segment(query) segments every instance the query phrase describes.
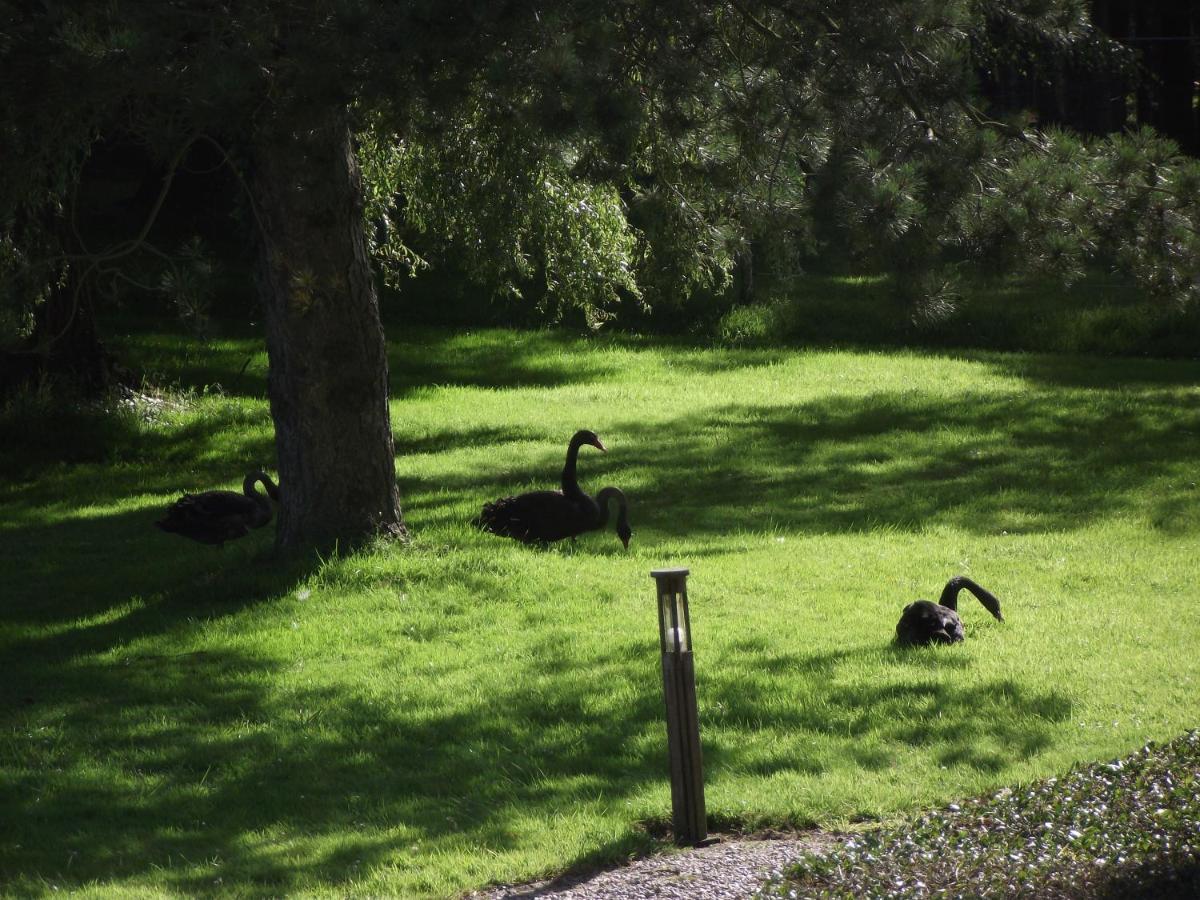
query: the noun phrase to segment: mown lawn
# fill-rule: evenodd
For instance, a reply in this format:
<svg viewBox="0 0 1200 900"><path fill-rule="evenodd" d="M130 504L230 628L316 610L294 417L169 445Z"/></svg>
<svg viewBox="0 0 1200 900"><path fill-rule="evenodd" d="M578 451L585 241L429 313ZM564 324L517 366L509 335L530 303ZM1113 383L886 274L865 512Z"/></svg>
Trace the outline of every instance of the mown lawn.
<svg viewBox="0 0 1200 900"><path fill-rule="evenodd" d="M548 333L419 331L398 335L391 356L398 474L413 542L333 559L273 560L269 530L219 551L155 531L151 522L181 490L237 486L248 467L273 458L263 355L252 338L232 336L189 350L177 335L139 332L122 340L124 353L168 389L163 402L101 412L22 400L0 417L0 566L4 572L0 648L0 891L18 895L71 889L101 896L176 893L442 896L649 851L670 815L651 568L688 565L710 824L717 829L881 819L1116 755L1196 726L1199 679L1200 363L970 353L720 350L630 339L586 341ZM578 426L596 429L611 452L582 451L579 476L587 489L615 483L631 496L635 537L628 553L610 532L544 552L475 532L467 524L485 499L555 483L567 439ZM889 643L903 603L936 594L954 573L966 573L1000 595L1008 622L1000 625L964 594L966 644L901 653Z"/></svg>

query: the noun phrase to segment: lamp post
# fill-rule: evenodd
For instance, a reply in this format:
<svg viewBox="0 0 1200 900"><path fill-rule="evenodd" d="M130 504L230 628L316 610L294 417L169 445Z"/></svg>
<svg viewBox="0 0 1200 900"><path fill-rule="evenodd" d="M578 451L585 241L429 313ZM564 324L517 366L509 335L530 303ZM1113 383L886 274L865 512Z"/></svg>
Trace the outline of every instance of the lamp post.
<svg viewBox="0 0 1200 900"><path fill-rule="evenodd" d="M657 583L658 610L671 782L673 825L676 842L680 844L699 844L707 838L706 816L703 787L703 774L686 584L687 568L652 570L651 575Z"/></svg>

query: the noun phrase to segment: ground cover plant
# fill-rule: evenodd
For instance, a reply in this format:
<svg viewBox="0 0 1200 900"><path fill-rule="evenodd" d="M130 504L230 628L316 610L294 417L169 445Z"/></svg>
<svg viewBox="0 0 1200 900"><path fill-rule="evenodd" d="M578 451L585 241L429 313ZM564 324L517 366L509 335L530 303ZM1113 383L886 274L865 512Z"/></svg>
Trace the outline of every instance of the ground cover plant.
<svg viewBox="0 0 1200 900"><path fill-rule="evenodd" d="M1156 898L1160 900L1189 900L1200 893L1200 735L1193 731L1165 744L1151 743L1125 758L1073 767L1063 778L1051 777L1015 791L1010 788L960 804L955 803L897 827L856 836L831 854L807 857L764 888L763 896L838 898L1034 896L1041 898Z"/></svg>
<svg viewBox="0 0 1200 900"><path fill-rule="evenodd" d="M1200 612L1194 604L1200 507L1195 465L1200 363L983 353L709 349L629 338L583 340L551 333L410 331L390 345L398 475L413 542L309 561L272 560L269 529L219 551L154 531L151 523L181 490L236 486L247 468L273 459L261 345L236 331L189 350L177 334L137 331L121 341L122 356L151 376L145 392L103 409L63 407L32 395L3 410L0 563L5 574L0 691L0 883L12 895L71 889L93 894L188 893L450 896L473 887L608 862L654 848L670 813L650 568L689 565L710 825L723 829L883 819L1058 773L1081 761L1106 759L1194 727ZM486 499L555 483L567 439L578 426L596 429L610 450L580 454L580 481L589 492L613 483L632 497L634 535L629 553L610 532L543 552L474 531L466 524ZM902 652L889 642L903 604L937 592L951 574L967 573L1002 598L1006 624L965 603L966 643Z"/></svg>

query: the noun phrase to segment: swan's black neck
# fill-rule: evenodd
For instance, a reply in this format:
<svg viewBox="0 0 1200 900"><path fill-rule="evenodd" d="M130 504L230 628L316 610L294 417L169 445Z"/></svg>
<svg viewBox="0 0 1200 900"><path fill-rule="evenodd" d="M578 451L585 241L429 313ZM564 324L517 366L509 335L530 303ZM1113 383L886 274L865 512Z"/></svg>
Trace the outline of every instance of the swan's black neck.
<svg viewBox="0 0 1200 900"><path fill-rule="evenodd" d="M939 605L947 608L953 611L957 611L957 603L959 591L965 586L963 576L954 576L946 584L939 600Z"/></svg>
<svg viewBox="0 0 1200 900"><path fill-rule="evenodd" d="M243 493L261 504L269 508L268 498L278 501L279 497L278 487L267 474L260 470L248 473L243 482ZM261 481L264 486L268 496L264 496L256 491L255 484Z"/></svg>
<svg viewBox="0 0 1200 900"><path fill-rule="evenodd" d="M579 451L586 439L586 435L581 432L574 435L568 446L566 459L561 477L561 488L565 494L576 495L582 493L577 480L577 460Z"/></svg>
<svg viewBox="0 0 1200 900"><path fill-rule="evenodd" d="M595 499L600 511L600 528L602 529L607 526L609 519L609 501L615 499L618 504L618 511L617 522L618 526L628 525L628 504L625 496L621 490L615 487L604 487L598 493Z"/></svg>
<svg viewBox="0 0 1200 900"><path fill-rule="evenodd" d="M964 588L971 592L992 615L1000 621L1004 621L1000 609L999 601L993 594L965 576L954 576L947 583L942 593L939 604L957 613L957 600L959 592Z"/></svg>

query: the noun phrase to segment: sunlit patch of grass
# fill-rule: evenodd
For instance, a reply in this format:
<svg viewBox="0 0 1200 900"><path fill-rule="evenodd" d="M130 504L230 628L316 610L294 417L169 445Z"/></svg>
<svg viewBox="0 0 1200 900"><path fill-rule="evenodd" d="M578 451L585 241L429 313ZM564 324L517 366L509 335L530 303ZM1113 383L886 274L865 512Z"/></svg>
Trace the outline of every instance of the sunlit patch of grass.
<svg viewBox="0 0 1200 900"><path fill-rule="evenodd" d="M1196 434L1200 428L1200 365L1030 356L705 349L684 343L614 337L590 342L552 333L419 331L391 345L397 470L413 541L322 560L274 561L269 528L221 551L157 532L151 523L179 491L236 486L247 468L274 456L264 385L250 379L259 345L233 336L171 368L173 338L132 335L124 349L131 361L153 359L181 401L159 416L90 415L61 429L51 408L0 420L38 437L36 454L12 449L15 475L0 486L0 563L5 573L0 710L0 882L14 895L67 888L100 894L229 892L449 896L473 887L610 861L652 848L670 812L650 568L689 565L709 812L713 821L747 828L884 818L1063 770L1193 727L1198 661ZM567 438L578 426L596 429L611 451L580 454L583 486L620 485L632 498L635 535L628 553L610 532L540 551L474 531L467 523L486 499L556 483ZM964 595L965 645L901 652L889 643L901 608L963 571L1000 595L1008 622L1000 625Z"/></svg>

